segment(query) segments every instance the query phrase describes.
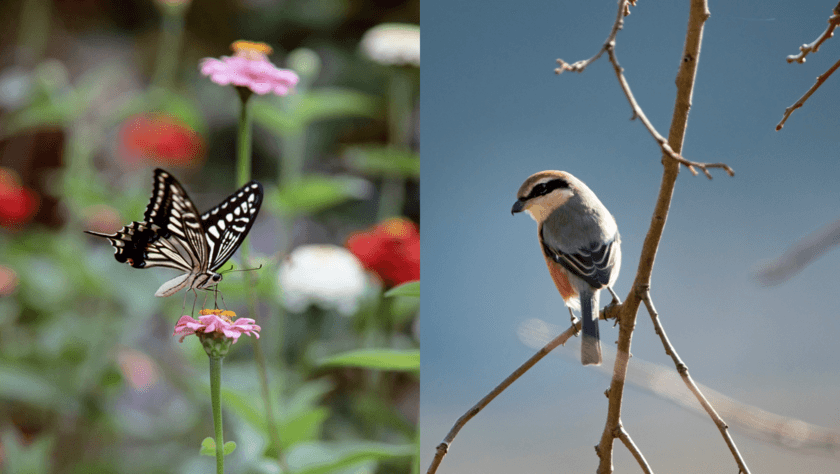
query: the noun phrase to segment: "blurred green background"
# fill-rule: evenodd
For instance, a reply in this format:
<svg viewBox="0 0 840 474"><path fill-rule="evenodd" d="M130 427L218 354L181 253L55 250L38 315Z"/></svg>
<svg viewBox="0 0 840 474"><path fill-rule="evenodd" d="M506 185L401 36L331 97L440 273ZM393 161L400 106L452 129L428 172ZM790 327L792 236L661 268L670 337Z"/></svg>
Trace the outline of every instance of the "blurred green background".
<svg viewBox="0 0 840 474"><path fill-rule="evenodd" d="M234 176L239 100L234 87L217 85L199 73L199 59L232 54L228 45L237 40L262 41L273 47L272 63L299 73L301 80L291 96L253 96L253 177L263 184L267 196L249 238L249 262L241 262L238 252L224 268L263 266L249 277L256 285L248 292L242 272L228 274L220 286L227 308L262 325L260 349L252 337L242 337L225 360L222 382L225 438L238 444L227 460L227 473L416 472L419 359L417 324L419 284L390 288L419 278L419 123L419 1L346 0L173 2L78 0L4 1L0 7L0 386L0 473L119 473L210 472L215 460L198 455L201 440L212 434L206 355L193 337L180 344L171 333L180 314L189 314L194 295L169 297L154 298L156 288L175 274L165 269L138 270L116 262L107 241L84 235L83 230L110 232L141 218L152 189L152 169L161 166L179 179L201 212L215 205L237 188ZM267 398L260 383L259 353L266 359ZM247 309L248 298L255 298L256 314Z"/></svg>

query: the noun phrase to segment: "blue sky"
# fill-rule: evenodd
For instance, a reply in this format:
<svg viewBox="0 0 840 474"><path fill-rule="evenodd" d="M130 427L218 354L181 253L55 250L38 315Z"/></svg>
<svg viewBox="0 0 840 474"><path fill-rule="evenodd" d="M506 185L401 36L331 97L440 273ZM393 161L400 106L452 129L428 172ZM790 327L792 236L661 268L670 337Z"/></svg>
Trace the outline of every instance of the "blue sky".
<svg viewBox="0 0 840 474"><path fill-rule="evenodd" d="M615 289L623 299L629 291L661 179L660 151L640 122L629 120L632 114L605 55L581 74L553 74L558 56L570 62L592 56L606 39L615 16L615 2L477 1L450 2L423 0L421 7L423 29L421 206L422 212L421 417L423 469L455 420L535 351L516 336L523 323L534 317L566 329L569 316L547 273L537 240L536 224L525 215L509 215L516 191L527 176L542 169L564 169L586 182L616 218L622 236L623 264ZM747 404L836 430L840 421L837 406L840 376L835 359L840 320L837 307L839 251L831 251L783 285L764 289L751 274L764 261L777 257L797 240L840 218L840 114L840 76L833 77L776 133L782 115L840 55L840 38L830 39L803 64L787 64L784 58L822 33L833 2L792 3L772 0L711 3L683 155L695 161L726 162L737 172L734 178L713 170L714 180L681 171L653 276L653 297L668 334L696 380ZM581 366L575 341L543 360L462 430L439 472L592 472L598 463L594 451L606 418L608 375ZM689 2L641 2L626 19L615 48L636 98L658 131L667 136L675 95L674 81L684 41ZM733 472L735 465L712 422L633 387L625 395L624 423L657 472ZM829 471L840 467L832 458L800 454L755 441L736 430L732 435L754 472ZM646 313L640 311L632 351L634 357L672 369ZM616 447L618 472L639 469L623 447ZM618 331L602 321L602 344L613 347Z"/></svg>

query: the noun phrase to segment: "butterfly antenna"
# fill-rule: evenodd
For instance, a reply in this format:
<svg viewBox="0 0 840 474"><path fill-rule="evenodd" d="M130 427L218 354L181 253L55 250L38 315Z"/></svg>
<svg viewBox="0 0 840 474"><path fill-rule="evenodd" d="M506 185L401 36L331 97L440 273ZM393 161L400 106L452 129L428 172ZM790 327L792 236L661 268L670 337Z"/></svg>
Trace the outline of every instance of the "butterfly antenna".
<svg viewBox="0 0 840 474"><path fill-rule="evenodd" d="M228 310L227 306L222 293L220 292L219 293L219 297L220 295L225 309L226 310Z"/></svg>
<svg viewBox="0 0 840 474"><path fill-rule="evenodd" d="M233 266L231 266L231 269L226 271L220 272L220 274L225 274L233 272L238 272L255 271L260 269L264 266L261 263L258 267L254 268L245 269L233 270Z"/></svg>
<svg viewBox="0 0 840 474"><path fill-rule="evenodd" d="M197 293L195 289L193 288L191 288L195 295L194 302L191 313L191 316L194 316L195 307L197 300Z"/></svg>

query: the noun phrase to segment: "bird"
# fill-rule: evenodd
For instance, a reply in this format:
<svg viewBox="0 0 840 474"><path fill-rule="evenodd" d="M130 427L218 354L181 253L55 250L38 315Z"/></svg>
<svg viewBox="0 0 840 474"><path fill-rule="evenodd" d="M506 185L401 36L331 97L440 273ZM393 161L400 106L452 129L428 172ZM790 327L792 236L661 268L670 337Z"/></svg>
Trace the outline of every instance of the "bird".
<svg viewBox="0 0 840 474"><path fill-rule="evenodd" d="M537 172L527 178L518 190L517 199L511 210L512 215L524 211L537 222L539 240L550 275L570 312L574 310L580 310L582 331L581 348L581 361L583 365L601 365L602 359L599 337L599 292L606 287L612 295L614 304L621 303L612 288L618 277L621 260L620 237L615 219L590 188L568 172L553 170Z"/></svg>

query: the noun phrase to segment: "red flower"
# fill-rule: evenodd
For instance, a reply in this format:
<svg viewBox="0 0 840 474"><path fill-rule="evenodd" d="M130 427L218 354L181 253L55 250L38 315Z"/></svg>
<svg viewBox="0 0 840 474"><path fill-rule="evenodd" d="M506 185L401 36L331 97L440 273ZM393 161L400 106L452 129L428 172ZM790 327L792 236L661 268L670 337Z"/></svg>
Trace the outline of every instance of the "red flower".
<svg viewBox="0 0 840 474"><path fill-rule="evenodd" d="M378 224L366 231L351 235L346 242L346 246L363 264L366 268L375 272L387 286L395 286L405 282L420 280L420 239L418 227L411 221L401 218L393 218Z"/></svg>
<svg viewBox="0 0 840 474"><path fill-rule="evenodd" d="M38 196L31 190L22 186L16 176L10 171L0 167L0 226L7 228L18 228L28 221L37 211L39 204Z"/></svg>
<svg viewBox="0 0 840 474"><path fill-rule="evenodd" d="M120 131L120 155L128 162L132 164L148 161L163 165L187 166L203 158L204 144L200 135L183 122L173 117L159 114L144 114L132 117L125 122Z"/></svg>

